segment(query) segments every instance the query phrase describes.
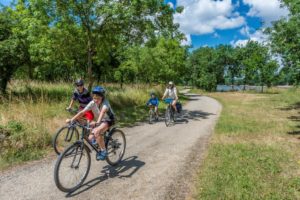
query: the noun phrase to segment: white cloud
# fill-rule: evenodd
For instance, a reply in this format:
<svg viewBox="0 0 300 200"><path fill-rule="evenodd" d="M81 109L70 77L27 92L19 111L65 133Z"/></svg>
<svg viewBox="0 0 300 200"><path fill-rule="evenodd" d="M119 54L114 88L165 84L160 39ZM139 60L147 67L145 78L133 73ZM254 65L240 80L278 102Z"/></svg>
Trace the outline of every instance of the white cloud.
<svg viewBox="0 0 300 200"><path fill-rule="evenodd" d="M173 9L174 9L174 4L171 2L166 3Z"/></svg>
<svg viewBox="0 0 300 200"><path fill-rule="evenodd" d="M281 7L280 4L280 0L243 0L243 3L251 7L248 13L247 14L248 16L257 17L261 18L265 23L265 26L269 26L273 20L274 21L275 21L283 17L287 16L289 12L287 8L285 7Z"/></svg>
<svg viewBox="0 0 300 200"><path fill-rule="evenodd" d="M231 45L236 46L245 46L249 40L255 41L261 43L266 44L268 41L268 36L263 33L263 30L258 30L254 32L255 33L246 32L248 35L249 39L241 40L231 41ZM243 28L245 29L241 29L241 33L242 32L247 30L247 26L245 27Z"/></svg>
<svg viewBox="0 0 300 200"><path fill-rule="evenodd" d="M213 36L215 38L220 38L220 35L218 33L214 33Z"/></svg>
<svg viewBox="0 0 300 200"><path fill-rule="evenodd" d="M248 16L257 17L261 18L264 23L263 29L264 28L270 26L272 21L274 21L278 20L283 17L286 17L289 13L288 9L285 7L280 7L280 1L278 0L268 0L264 1L260 0L243 0L243 3L251 7L247 14ZM245 25L240 31L241 34L247 37L248 37L248 39L242 40L235 40L230 42L234 46L242 46L246 45L249 40L256 41L260 43L268 43L268 36L264 34L262 30L253 31L248 25Z"/></svg>
<svg viewBox="0 0 300 200"><path fill-rule="evenodd" d="M216 1L214 0L177 0L177 6L184 6L184 12L175 14L174 18L175 22L180 23L180 29L183 33L187 34L191 34L198 35L212 33L219 29L220 30L230 29L239 27L245 24L245 19L236 12L234 12L235 5L233 5L231 0Z"/></svg>
<svg viewBox="0 0 300 200"><path fill-rule="evenodd" d="M181 45L186 46L187 45L188 46L192 45L191 35L189 34L185 34L186 40L182 40L181 43Z"/></svg>
<svg viewBox="0 0 300 200"><path fill-rule="evenodd" d="M242 27L242 29L240 29L240 33L244 36L245 36L249 37L250 35L250 27L246 25L247 26Z"/></svg>

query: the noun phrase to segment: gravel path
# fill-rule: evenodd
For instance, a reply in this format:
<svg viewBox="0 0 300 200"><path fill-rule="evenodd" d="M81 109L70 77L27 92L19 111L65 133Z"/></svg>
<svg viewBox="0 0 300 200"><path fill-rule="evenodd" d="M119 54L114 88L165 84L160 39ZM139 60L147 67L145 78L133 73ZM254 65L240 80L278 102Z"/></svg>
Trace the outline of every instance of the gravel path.
<svg viewBox="0 0 300 200"><path fill-rule="evenodd" d="M121 200L134 199L139 200L184 199L189 196L192 183L193 172L198 168L210 137L221 110L221 105L214 99L203 96L189 94L190 100L184 107L183 114L176 124L170 127L166 127L162 118L159 123L151 124L141 124L135 127L121 129L126 133L127 147L123 162L118 167L111 167L105 162L95 161L95 153L92 154L92 161L91 170L83 186L71 194L67 194L60 191L56 188L53 177L54 166L56 157L35 162L0 173L0 199L6 200L13 199L44 199L86 199Z"/></svg>

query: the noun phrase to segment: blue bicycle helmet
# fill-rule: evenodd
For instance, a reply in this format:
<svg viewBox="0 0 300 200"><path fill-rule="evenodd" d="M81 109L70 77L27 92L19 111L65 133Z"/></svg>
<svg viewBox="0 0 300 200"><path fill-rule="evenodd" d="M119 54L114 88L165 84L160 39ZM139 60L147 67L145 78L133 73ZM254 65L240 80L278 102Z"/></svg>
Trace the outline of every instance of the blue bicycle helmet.
<svg viewBox="0 0 300 200"><path fill-rule="evenodd" d="M95 86L92 90L92 94L97 94L103 96L105 95L105 89L103 87L99 86Z"/></svg>

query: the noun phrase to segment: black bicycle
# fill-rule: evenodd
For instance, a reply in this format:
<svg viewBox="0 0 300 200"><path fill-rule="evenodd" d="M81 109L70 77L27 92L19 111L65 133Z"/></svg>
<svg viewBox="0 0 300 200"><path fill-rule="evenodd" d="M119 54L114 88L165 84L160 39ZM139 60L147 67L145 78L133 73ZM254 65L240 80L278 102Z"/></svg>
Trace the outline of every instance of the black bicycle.
<svg viewBox="0 0 300 200"><path fill-rule="evenodd" d="M78 140L79 140L79 132L77 128L78 126L74 124L71 124L64 126L57 131L52 140L52 144L53 148L57 155L60 155L64 150L64 149ZM67 111L74 115L75 114L79 111L71 109L70 109L67 109ZM86 121L82 120L82 123L87 123Z"/></svg>
<svg viewBox="0 0 300 200"><path fill-rule="evenodd" d="M54 172L54 180L56 185L58 189L64 192L71 192L79 188L83 183L88 175L90 169L91 161L91 151L95 150L97 154L99 152L97 144L93 144L88 138L88 134L90 131L90 127L82 125L77 122L75 122L69 125L74 126L81 127L82 131L80 139L70 146L68 147L61 153L56 162ZM126 144L125 134L120 130L115 127L110 129L104 133L104 139L106 148L108 152L106 159L107 163L112 166L116 165L121 161L123 157L125 152Z"/></svg>
<svg viewBox="0 0 300 200"><path fill-rule="evenodd" d="M176 120L175 111L172 105L173 100L172 98L168 98L163 101L167 104L167 105L165 113L165 123L167 127L171 125L172 122L173 124Z"/></svg>

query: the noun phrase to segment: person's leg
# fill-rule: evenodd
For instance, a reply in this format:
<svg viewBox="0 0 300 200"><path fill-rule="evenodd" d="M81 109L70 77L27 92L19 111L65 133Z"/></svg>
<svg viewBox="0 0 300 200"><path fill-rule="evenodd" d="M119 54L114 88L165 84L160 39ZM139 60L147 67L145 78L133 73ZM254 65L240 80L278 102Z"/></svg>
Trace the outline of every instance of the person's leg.
<svg viewBox="0 0 300 200"><path fill-rule="evenodd" d="M155 112L158 117L158 106L155 106Z"/></svg>
<svg viewBox="0 0 300 200"><path fill-rule="evenodd" d="M177 109L176 105L177 101L175 99L174 101L173 99L172 106L177 113Z"/></svg>
<svg viewBox="0 0 300 200"><path fill-rule="evenodd" d="M102 123L97 127L93 130L93 131L95 135L96 140L99 145L99 146L101 149L102 150L106 150L106 149L103 136L104 132L108 130L109 126L108 123L104 122Z"/></svg>

